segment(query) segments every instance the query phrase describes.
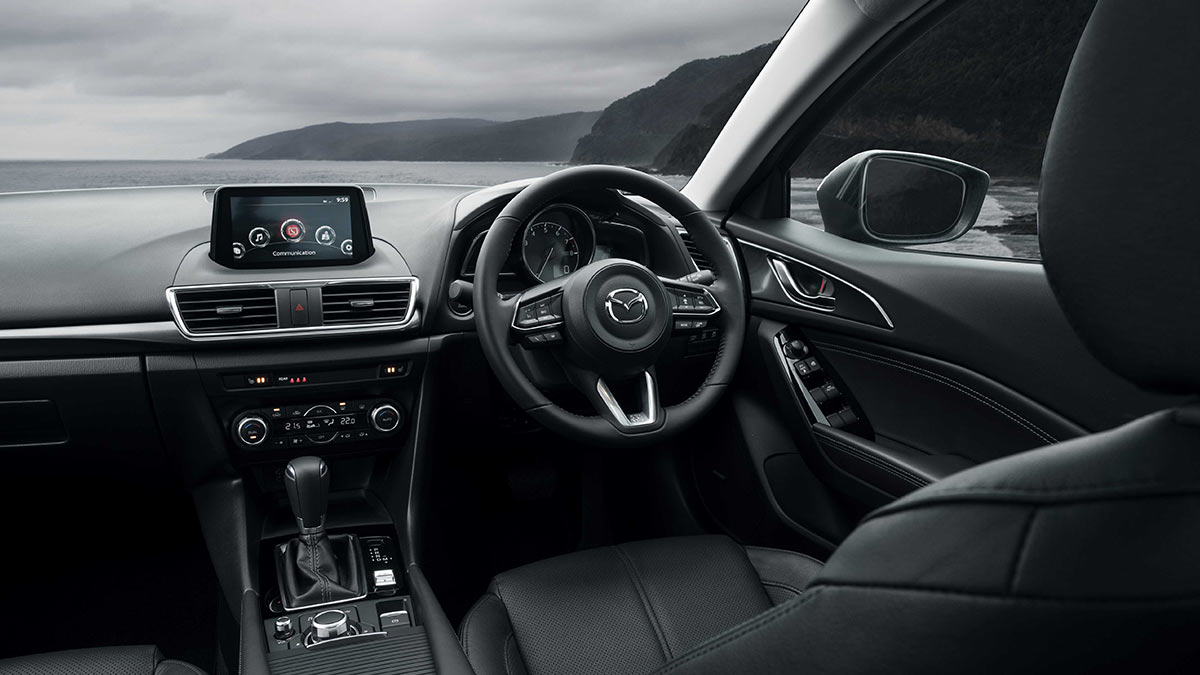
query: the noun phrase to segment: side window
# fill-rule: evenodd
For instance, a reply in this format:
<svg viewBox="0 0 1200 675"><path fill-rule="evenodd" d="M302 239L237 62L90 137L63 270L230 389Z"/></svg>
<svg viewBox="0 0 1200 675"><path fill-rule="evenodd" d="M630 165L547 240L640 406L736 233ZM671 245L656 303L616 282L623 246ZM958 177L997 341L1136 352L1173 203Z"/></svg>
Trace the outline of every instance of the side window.
<svg viewBox="0 0 1200 675"><path fill-rule="evenodd" d="M1007 2L976 0L965 5L921 37L882 70L838 112L792 166L791 218L818 227L824 227L815 192L823 177L849 157L867 150L895 150L935 155L970 164L989 173L992 181L975 226L960 238L946 243L917 245L907 248L968 255L1040 260L1036 228L1036 211L1041 161L1057 101L1076 45L1097 0L1015 0Z"/></svg>

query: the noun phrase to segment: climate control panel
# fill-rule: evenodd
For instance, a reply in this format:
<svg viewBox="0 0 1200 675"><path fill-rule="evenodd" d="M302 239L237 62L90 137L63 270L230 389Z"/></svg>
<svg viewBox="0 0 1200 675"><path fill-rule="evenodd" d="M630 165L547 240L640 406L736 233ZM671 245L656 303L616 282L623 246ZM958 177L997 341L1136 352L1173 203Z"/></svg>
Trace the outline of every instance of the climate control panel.
<svg viewBox="0 0 1200 675"><path fill-rule="evenodd" d="M234 441L243 449L254 450L295 448L366 441L395 435L404 425L404 412L398 404L388 399L356 399L350 400L326 401L295 405L285 405L242 411L233 421L231 431Z"/></svg>

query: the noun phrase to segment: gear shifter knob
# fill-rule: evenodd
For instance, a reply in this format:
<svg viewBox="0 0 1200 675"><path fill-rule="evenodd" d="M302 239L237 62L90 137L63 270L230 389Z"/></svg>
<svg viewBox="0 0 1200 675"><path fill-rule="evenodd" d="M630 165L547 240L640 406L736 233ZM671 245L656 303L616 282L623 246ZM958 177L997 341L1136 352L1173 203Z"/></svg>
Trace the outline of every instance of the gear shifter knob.
<svg viewBox="0 0 1200 675"><path fill-rule="evenodd" d="M329 471L325 462L320 457L306 456L291 460L286 467L284 479L291 508L301 530L323 530L327 506L327 497L329 486Z"/></svg>

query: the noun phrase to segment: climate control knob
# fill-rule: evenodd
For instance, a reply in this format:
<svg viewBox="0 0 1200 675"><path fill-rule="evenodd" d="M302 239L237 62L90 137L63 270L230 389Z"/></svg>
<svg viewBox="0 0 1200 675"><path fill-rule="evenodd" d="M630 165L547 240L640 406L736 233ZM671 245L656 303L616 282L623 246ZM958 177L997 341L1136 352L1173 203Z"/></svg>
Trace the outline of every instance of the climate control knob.
<svg viewBox="0 0 1200 675"><path fill-rule="evenodd" d="M269 434L267 422L261 417L254 415L249 415L241 418L235 423L235 434L239 441L248 446L257 446L263 443Z"/></svg>
<svg viewBox="0 0 1200 675"><path fill-rule="evenodd" d="M370 416L371 425L378 431L383 432L390 432L395 430L399 426L401 419L401 414L395 406L386 403L378 406L371 411Z"/></svg>

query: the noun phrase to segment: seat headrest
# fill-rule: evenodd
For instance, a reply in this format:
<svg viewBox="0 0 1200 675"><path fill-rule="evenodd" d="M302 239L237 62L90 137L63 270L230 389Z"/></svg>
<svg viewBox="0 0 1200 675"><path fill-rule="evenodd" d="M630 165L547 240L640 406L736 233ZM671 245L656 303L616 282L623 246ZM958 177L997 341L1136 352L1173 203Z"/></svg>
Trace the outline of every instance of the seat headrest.
<svg viewBox="0 0 1200 675"><path fill-rule="evenodd" d="M1068 319L1096 357L1120 375L1146 389L1178 393L1200 393L1200 1L1170 0L1148 3L1125 0L1100 0L1078 46L1061 96L1048 141L1042 174L1038 227L1045 270L1053 290Z"/></svg>

